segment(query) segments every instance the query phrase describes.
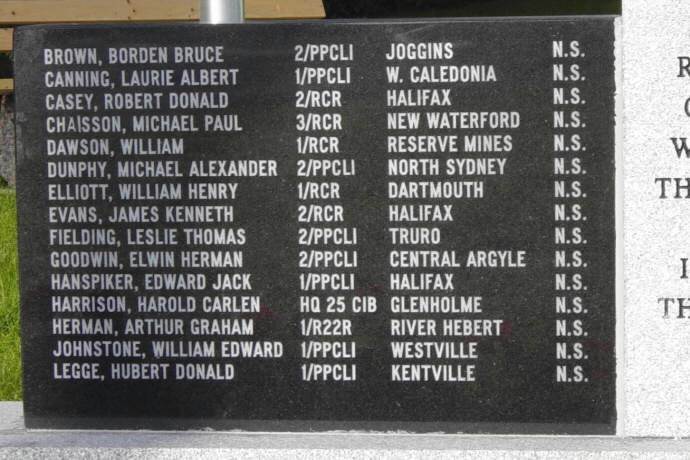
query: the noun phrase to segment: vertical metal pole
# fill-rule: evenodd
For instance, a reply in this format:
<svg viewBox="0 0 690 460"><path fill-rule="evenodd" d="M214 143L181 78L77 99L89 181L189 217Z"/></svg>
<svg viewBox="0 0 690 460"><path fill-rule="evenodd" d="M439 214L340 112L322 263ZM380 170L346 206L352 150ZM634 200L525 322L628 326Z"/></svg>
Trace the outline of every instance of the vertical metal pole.
<svg viewBox="0 0 690 460"><path fill-rule="evenodd" d="M240 23L244 23L244 0L201 0L200 17L200 22L208 24L217 24Z"/></svg>

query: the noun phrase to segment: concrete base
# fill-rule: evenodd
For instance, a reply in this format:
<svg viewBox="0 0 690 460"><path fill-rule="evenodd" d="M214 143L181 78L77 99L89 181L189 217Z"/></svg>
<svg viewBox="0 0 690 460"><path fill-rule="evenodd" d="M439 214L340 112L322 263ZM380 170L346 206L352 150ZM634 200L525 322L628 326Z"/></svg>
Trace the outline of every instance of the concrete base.
<svg viewBox="0 0 690 460"><path fill-rule="evenodd" d="M589 458L622 459L654 458L665 459L690 459L690 440L654 439L632 439L616 437L578 437L411 435L346 433L310 434L297 434L194 432L176 432L32 431L24 429L21 403L0 403L0 459L89 458L121 458L136 459L161 458L198 460L207 458L242 459L322 458L335 459L380 459L431 457L435 459L494 459L498 458L537 459L585 459Z"/></svg>

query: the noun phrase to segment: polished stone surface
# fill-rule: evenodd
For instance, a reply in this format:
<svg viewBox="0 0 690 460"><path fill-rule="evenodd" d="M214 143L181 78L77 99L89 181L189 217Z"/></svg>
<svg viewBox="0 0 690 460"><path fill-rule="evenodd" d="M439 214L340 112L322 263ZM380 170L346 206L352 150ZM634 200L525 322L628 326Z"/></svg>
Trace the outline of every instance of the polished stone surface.
<svg viewBox="0 0 690 460"><path fill-rule="evenodd" d="M16 32L18 147L18 195L26 424L33 428L180 429L242 429L250 431L329 431L334 430L467 433L612 434L615 427L614 25L611 17L584 18L346 23L289 23L215 27L192 25L132 27L35 26ZM135 47L116 54L108 47L174 46L200 43L224 46L224 66L238 69L237 86L227 86L228 108L110 110L104 100L115 92L153 92L147 85L129 86L163 67L172 69L177 86L158 88L166 97L191 90L182 77L218 64L106 64L113 59L153 59ZM48 73L95 68L109 72L112 85L89 89L97 108L71 110L50 105L68 90L47 87ZM50 173L84 158L52 153L48 141L67 141L76 136L109 139L107 155L95 156L106 171ZM232 160L255 161L276 161L278 176L250 177L192 175L192 168ZM179 222L161 210L168 204L190 206L210 203L234 206L231 223ZM75 341L140 341L142 350L124 357L71 357L66 346ZM183 268L179 252L203 247L207 251L242 250L242 267ZM120 141L131 138L184 137L184 155L128 155ZM285 354L263 358L221 356L225 341L256 341L283 344ZM260 311L202 313L201 299L241 295L260 296ZM309 265L309 249L348 250L356 247L359 262L354 269ZM343 100L333 124L331 110L301 107L296 92L337 88ZM146 129L140 133L134 117L192 115L198 130ZM98 57L89 65L51 64L42 49L94 47ZM126 308L110 313L58 311L97 294L126 300ZM123 128L104 136L58 125L59 120L94 122L93 114L121 119ZM396 312L396 305L427 295L457 301L456 311ZM107 250L118 262L98 269L53 260L52 256ZM308 181L333 181L340 189L338 200L306 199L296 191ZM340 146L329 153L296 152L297 139L337 134ZM390 173L388 158L436 160L438 172ZM444 263L411 262L394 265L392 255L414 249L445 251ZM188 184L236 185L232 198L191 199ZM179 227L232 232L226 243L187 242ZM414 244L392 238L389 229L418 230L438 231L440 242ZM48 207L91 206L87 222L60 222ZM118 243L76 246L55 236L78 239L88 230L107 231ZM237 114L243 129L219 131L205 123L207 113ZM174 252L178 265L143 268L131 256ZM347 47L325 57L298 50L309 43L353 44L353 61ZM466 114L455 128L432 126L426 115L446 111ZM194 313L146 310L176 298L197 301ZM342 205L344 219L317 218L315 202ZM131 325L138 320L168 327L177 320L185 331L146 332ZM390 114L421 113L420 127L391 124ZM215 332L195 328L199 321L232 322L233 331ZM345 233L345 244L317 236L334 226ZM445 191L461 181L462 192L424 192L422 185L441 183ZM351 357L324 350L341 342L357 347ZM123 288L89 283L100 276L123 279ZM229 273L252 283L212 286ZM143 204L157 206L165 217L144 219ZM202 339L213 344L214 353L191 353ZM456 160L485 162L494 166L462 169ZM154 173L131 171L144 162L162 167ZM356 311L356 301L376 301L374 310ZM321 301L321 312L301 306L314 298ZM171 288L149 282L172 277ZM155 370L141 379L126 371ZM193 86L214 96L219 87ZM95 323L105 330L79 333Z"/></svg>

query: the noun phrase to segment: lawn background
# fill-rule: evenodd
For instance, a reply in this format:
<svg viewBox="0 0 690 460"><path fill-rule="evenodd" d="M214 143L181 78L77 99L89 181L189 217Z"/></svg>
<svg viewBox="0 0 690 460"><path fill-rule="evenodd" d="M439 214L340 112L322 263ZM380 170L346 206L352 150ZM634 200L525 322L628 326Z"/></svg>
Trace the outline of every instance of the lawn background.
<svg viewBox="0 0 690 460"><path fill-rule="evenodd" d="M19 323L19 303L17 261L16 214L15 192L10 189L0 189L0 400L20 400L22 395L21 390L21 369Z"/></svg>

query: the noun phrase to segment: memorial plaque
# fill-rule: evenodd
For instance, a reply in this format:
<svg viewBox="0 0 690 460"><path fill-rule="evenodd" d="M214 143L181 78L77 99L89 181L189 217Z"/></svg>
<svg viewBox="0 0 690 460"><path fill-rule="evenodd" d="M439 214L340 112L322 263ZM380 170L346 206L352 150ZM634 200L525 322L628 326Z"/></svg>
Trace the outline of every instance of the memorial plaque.
<svg viewBox="0 0 690 460"><path fill-rule="evenodd" d="M615 425L615 318L614 43L613 17L584 19L282 23L223 26L177 25L20 28L16 35L17 151L25 414L28 427L287 430L365 430L423 432L550 433L612 433Z"/></svg>

